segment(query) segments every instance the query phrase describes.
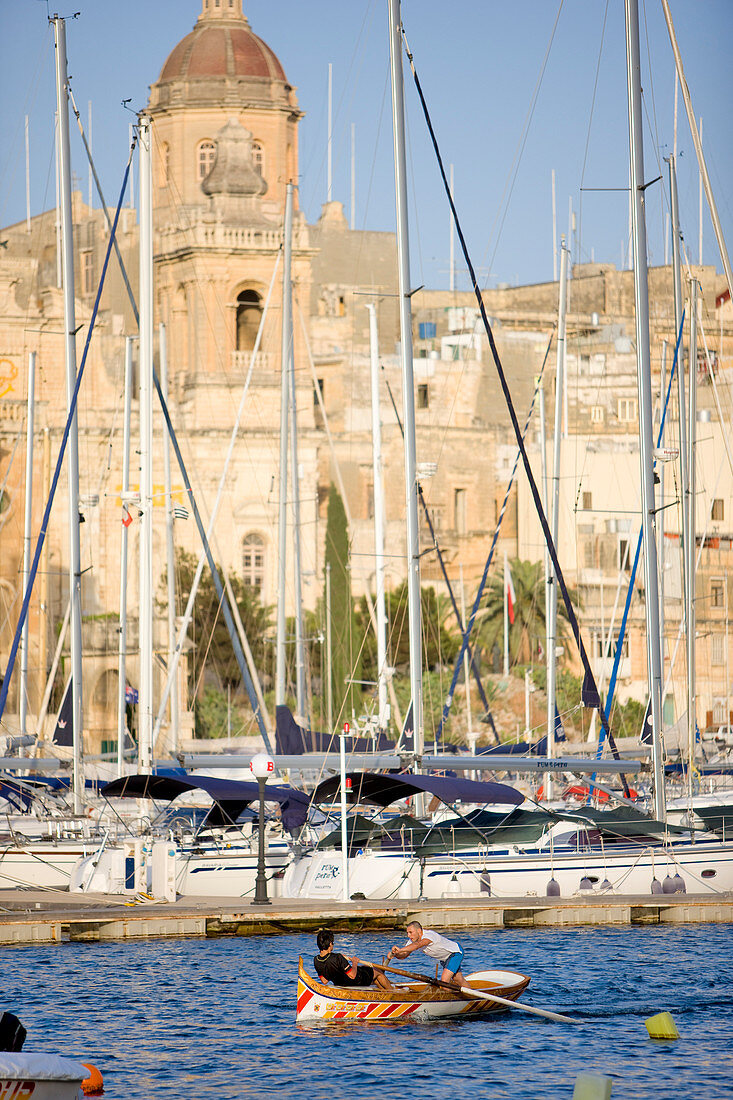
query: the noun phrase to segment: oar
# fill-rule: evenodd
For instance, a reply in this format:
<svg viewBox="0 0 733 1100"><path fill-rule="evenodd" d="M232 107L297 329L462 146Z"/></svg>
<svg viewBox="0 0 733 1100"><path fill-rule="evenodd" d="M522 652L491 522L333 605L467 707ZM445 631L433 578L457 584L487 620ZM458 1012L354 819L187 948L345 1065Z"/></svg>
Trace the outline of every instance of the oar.
<svg viewBox="0 0 733 1100"><path fill-rule="evenodd" d="M469 986L460 986L421 974L409 972L382 964L369 963L374 969L395 974L455 992L461 992L466 998L486 1000L498 1003L510 1008L516 1009L562 1023L578 1023L579 1021L564 1015L541 1009L521 1003L493 994L489 994L475 989Z"/></svg>

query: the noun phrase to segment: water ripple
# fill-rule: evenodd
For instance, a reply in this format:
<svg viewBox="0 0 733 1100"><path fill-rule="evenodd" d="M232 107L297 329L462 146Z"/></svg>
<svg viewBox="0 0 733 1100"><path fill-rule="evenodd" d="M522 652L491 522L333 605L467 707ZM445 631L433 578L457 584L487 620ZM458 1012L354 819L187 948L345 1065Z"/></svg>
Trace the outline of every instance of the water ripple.
<svg viewBox="0 0 733 1100"><path fill-rule="evenodd" d="M733 1097L733 1004L731 1000L731 930L723 925L685 927L491 930L461 934L471 968L498 965L533 975L526 1002L575 1016L577 1026L549 1023L519 1012L495 1018L471 1018L420 1025L406 1021L384 1024L295 1025L294 1010L297 956L314 952L313 936L294 935L270 938L47 945L4 949L2 1008L17 1013L28 1029L27 1050L48 1049L94 1061L104 1072L107 1100L247 1100L275 1094L279 1100L360 1100L401 1095L429 1100L480 1096L489 1100L553 1100L571 1096L577 1073L593 1071L612 1076L618 1100L668 1100L692 1095L717 1100ZM682 1034L677 1043L649 1041L643 1020L661 1010L671 1011ZM381 956L390 937L342 935L337 945L364 958Z"/></svg>

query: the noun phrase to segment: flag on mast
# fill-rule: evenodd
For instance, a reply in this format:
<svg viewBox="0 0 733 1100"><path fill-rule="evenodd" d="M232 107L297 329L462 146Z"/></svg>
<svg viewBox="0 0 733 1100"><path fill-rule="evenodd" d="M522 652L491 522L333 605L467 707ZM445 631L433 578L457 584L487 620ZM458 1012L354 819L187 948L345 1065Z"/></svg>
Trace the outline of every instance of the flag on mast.
<svg viewBox="0 0 733 1100"><path fill-rule="evenodd" d="M510 569L507 562L505 565L505 580L508 616L510 624L514 624L515 618L515 614L516 596Z"/></svg>
<svg viewBox="0 0 733 1100"><path fill-rule="evenodd" d="M73 743L74 724L73 715L73 699L72 678L70 677L67 683L62 701L57 717L51 742L60 746L71 747Z"/></svg>

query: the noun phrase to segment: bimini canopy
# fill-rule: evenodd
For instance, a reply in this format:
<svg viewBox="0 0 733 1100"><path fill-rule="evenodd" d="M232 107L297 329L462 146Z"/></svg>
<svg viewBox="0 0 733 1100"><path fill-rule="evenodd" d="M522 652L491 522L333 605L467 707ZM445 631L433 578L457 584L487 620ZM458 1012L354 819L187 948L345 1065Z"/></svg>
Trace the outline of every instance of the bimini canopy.
<svg viewBox="0 0 733 1100"><path fill-rule="evenodd" d="M346 774L347 800L352 804L368 802L384 807L396 801L424 792L437 796L440 800L449 805L459 801L484 804L519 805L524 801L524 796L512 787L494 782L481 782L463 778L399 773L380 774L355 772ZM335 776L321 782L314 791L312 798L314 805L340 797L340 776Z"/></svg>
<svg viewBox="0 0 733 1100"><path fill-rule="evenodd" d="M211 826L231 824L236 821L244 808L260 797L257 782L244 781L206 776L194 776L179 772L169 772L155 775L139 774L121 777L105 785L100 792L105 797L146 797L157 800L171 801L187 791L201 790L209 794L218 809L218 813L212 812L207 816L206 825ZM280 803L283 826L291 831L303 825L306 821L309 802L308 795L291 787L282 785L268 785L265 789L266 801Z"/></svg>

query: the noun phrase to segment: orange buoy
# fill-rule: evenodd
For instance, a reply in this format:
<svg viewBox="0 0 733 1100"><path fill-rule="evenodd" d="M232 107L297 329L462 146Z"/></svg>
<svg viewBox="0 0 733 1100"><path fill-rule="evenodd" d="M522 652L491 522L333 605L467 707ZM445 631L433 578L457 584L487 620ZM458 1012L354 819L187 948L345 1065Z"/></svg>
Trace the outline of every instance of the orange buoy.
<svg viewBox="0 0 733 1100"><path fill-rule="evenodd" d="M97 1067L89 1063L82 1063L90 1072L88 1077L83 1080L81 1085L83 1094L92 1096L101 1095L104 1090L103 1078L101 1073Z"/></svg>

